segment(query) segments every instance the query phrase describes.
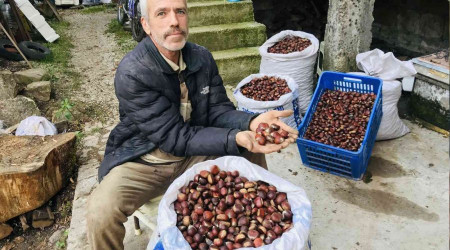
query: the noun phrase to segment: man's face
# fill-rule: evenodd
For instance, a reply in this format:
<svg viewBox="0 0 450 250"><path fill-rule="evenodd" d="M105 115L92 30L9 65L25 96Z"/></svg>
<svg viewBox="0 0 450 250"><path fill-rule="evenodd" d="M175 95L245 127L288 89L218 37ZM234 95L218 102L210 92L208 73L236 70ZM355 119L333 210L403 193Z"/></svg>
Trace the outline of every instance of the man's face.
<svg viewBox="0 0 450 250"><path fill-rule="evenodd" d="M188 20L186 0L146 0L147 2L148 20L140 20L146 33L150 35L157 44L170 51L177 51L182 49L187 41L188 33Z"/></svg>

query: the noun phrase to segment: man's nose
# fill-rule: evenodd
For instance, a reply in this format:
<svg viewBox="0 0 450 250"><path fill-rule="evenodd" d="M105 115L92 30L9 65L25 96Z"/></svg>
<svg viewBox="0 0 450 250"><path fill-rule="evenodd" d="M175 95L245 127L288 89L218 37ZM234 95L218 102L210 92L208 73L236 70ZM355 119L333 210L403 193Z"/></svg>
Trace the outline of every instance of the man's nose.
<svg viewBox="0 0 450 250"><path fill-rule="evenodd" d="M172 11L170 17L170 24L172 27L176 27L179 26L178 16L177 16L176 12Z"/></svg>

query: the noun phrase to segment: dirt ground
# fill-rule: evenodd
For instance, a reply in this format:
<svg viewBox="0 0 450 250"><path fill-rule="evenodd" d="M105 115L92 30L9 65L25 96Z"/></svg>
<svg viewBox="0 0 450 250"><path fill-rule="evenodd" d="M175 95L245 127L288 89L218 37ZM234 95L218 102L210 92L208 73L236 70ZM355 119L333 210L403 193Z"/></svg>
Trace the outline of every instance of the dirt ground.
<svg viewBox="0 0 450 250"><path fill-rule="evenodd" d="M75 48L72 51L73 56L72 63L75 69L81 74L82 84L79 90L72 93L71 98L76 101L93 105L99 108L103 111L105 116L101 117L106 119L118 116L118 101L114 94L113 78L122 54L119 50L113 36L105 33L106 27L116 15L110 12L106 13L102 12L91 14L82 14L75 10L71 10L66 13L66 20L70 22L70 30Z"/></svg>
<svg viewBox="0 0 450 250"><path fill-rule="evenodd" d="M52 83L53 91L52 95L53 100L45 104L38 104L44 116L50 119L53 112L64 98L70 97L70 101L75 104L73 112L73 118L68 129L81 131L80 136L84 136L84 124L90 122L105 122L118 117L118 103L114 93L113 78L118 64L124 53L118 47L113 35L105 33L108 25L115 17L114 9L93 13L84 13L78 9L58 9L64 20L70 23L68 29L73 47L71 51L72 55L70 66L78 78L69 75L57 74L57 81ZM42 229L35 229L31 227L24 232L21 225L19 218L14 218L7 222L15 229L10 236L0 241L0 250L19 249L62 249L66 247L66 240L71 218L72 204L77 176L72 176L70 184L49 201L46 205L50 207L55 215L55 222L52 226ZM0 64L0 69L8 69L14 72L27 67L24 63L11 63L3 61ZM58 237L56 242L49 244L49 240L53 234ZM78 160L77 165L81 165L90 159L83 158ZM77 155L81 154L84 145L78 144ZM31 224L29 214L25 214L28 218L28 224Z"/></svg>

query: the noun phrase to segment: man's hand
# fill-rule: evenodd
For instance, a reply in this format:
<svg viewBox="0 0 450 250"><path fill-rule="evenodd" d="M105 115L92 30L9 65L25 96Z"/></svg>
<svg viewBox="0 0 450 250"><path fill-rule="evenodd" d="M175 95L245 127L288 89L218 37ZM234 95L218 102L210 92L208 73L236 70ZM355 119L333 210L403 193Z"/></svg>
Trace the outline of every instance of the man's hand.
<svg viewBox="0 0 450 250"><path fill-rule="evenodd" d="M242 131L237 133L236 137L236 141L238 145L245 148L249 151L255 153L262 153L267 154L279 151L280 150L287 147L291 142L290 140L291 138L285 140L283 143L279 144L273 144L269 143L263 146L258 144L258 143L255 139L255 137L256 133L252 131Z"/></svg>
<svg viewBox="0 0 450 250"><path fill-rule="evenodd" d="M296 140L298 136L298 130L294 129L287 125L278 118L283 117L287 117L293 114L293 110L288 110L280 111L272 110L274 111L269 111L265 113L261 114L251 121L250 126L250 130L255 133L257 128L260 123L268 123L269 125L273 123L279 125L281 129L286 130L289 134L289 138L285 140L290 142L288 143L294 143Z"/></svg>

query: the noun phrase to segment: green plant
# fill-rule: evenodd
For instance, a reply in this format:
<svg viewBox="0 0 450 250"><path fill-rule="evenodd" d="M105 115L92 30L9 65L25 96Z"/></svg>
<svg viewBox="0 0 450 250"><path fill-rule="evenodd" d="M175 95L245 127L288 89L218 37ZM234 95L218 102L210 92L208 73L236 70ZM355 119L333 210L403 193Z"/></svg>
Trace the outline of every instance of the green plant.
<svg viewBox="0 0 450 250"><path fill-rule="evenodd" d="M75 133L76 139L77 148L81 148L82 146L82 142L83 138L87 135L86 134L80 131L76 131Z"/></svg>
<svg viewBox="0 0 450 250"><path fill-rule="evenodd" d="M65 217L69 215L69 214L72 209L72 202L70 201L66 201L68 202L63 203L60 209L61 213L60 211L61 217Z"/></svg>
<svg viewBox="0 0 450 250"><path fill-rule="evenodd" d="M56 248L61 249L67 248L66 247L66 242L69 232L69 230L65 230L61 237L60 238L56 243Z"/></svg>
<svg viewBox="0 0 450 250"><path fill-rule="evenodd" d="M65 242L61 241L57 241L56 243L56 247L59 249L64 249L65 247Z"/></svg>
<svg viewBox="0 0 450 250"><path fill-rule="evenodd" d="M105 4L101 5L84 8L81 12L83 14L91 14L101 12L112 12L115 10L116 6L115 4Z"/></svg>
<svg viewBox="0 0 450 250"><path fill-rule="evenodd" d="M69 122L70 121L72 120L73 116L71 112L72 107L73 109L74 104L70 103L70 102L66 97L62 102L61 100L61 105L60 107L55 114L58 119L66 118Z"/></svg>
<svg viewBox="0 0 450 250"><path fill-rule="evenodd" d="M81 141L85 136L85 134L84 133L80 131L76 131L75 134L76 137L78 141Z"/></svg>

